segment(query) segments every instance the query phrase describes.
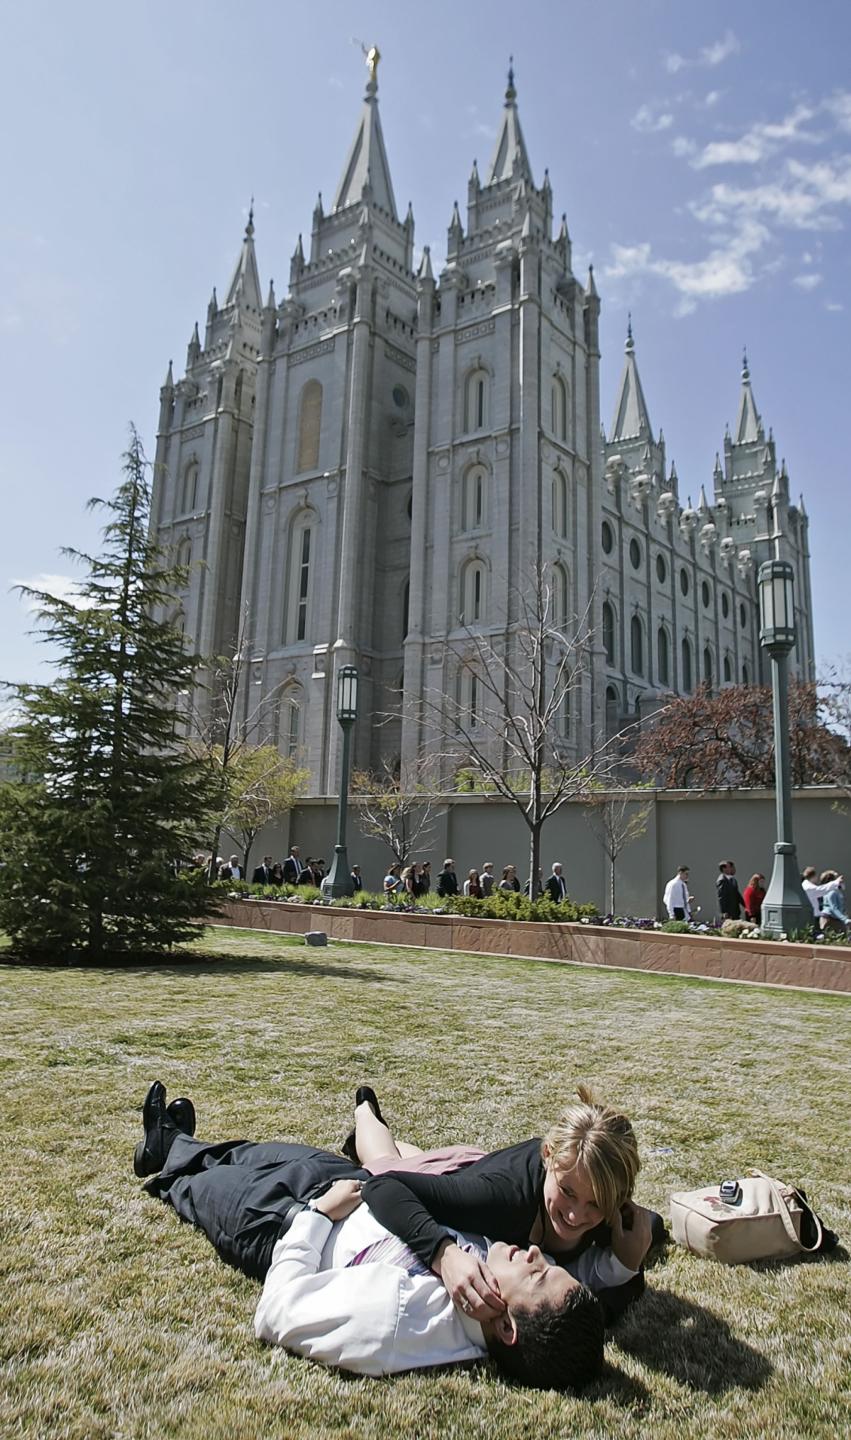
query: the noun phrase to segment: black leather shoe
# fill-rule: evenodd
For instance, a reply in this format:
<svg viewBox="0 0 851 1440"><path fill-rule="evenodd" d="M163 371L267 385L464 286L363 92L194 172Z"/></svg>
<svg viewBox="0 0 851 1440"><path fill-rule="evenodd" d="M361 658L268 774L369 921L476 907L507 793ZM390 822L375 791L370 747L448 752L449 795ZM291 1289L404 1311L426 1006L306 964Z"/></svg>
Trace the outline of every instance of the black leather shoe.
<svg viewBox="0 0 851 1440"><path fill-rule="evenodd" d="M368 1103L372 1109L377 1119L383 1124L384 1122L376 1095L372 1087L365 1085L359 1087L356 1092L355 1099L355 1105L356 1107L363 1103Z"/></svg>
<svg viewBox="0 0 851 1440"><path fill-rule="evenodd" d="M142 1118L145 1136L137 1145L134 1152L134 1173L140 1178L156 1174L162 1170L173 1141L181 1132L168 1113L166 1106L166 1091L162 1082L156 1081L150 1087L143 1103Z"/></svg>
<svg viewBox="0 0 851 1440"><path fill-rule="evenodd" d="M192 1101L186 1097L180 1097L169 1103L167 1107L167 1113L182 1132L190 1137L195 1135L196 1127L196 1112Z"/></svg>

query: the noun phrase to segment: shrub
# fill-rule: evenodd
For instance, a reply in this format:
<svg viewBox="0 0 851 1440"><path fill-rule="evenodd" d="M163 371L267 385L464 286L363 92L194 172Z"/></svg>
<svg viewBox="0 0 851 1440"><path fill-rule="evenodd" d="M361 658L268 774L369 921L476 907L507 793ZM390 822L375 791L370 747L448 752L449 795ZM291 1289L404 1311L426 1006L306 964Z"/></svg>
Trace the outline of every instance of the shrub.
<svg viewBox="0 0 851 1440"><path fill-rule="evenodd" d="M672 919L665 922L660 927L662 931L669 933L674 933L679 934L690 933L691 929L689 921Z"/></svg>

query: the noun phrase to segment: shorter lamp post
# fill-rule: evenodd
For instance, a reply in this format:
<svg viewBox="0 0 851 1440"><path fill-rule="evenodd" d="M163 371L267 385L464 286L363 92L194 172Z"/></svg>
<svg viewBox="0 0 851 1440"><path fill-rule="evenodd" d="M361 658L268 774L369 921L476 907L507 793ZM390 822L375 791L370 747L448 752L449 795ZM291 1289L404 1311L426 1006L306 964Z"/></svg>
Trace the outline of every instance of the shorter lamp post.
<svg viewBox="0 0 851 1440"><path fill-rule="evenodd" d="M354 891L347 855L346 838L346 826L350 763L351 732L357 718L358 696L358 673L355 667L346 664L339 669L337 680L337 718L343 732L342 756L339 788L337 836L334 858L330 872L322 882L322 893L333 898L352 895Z"/></svg>
<svg viewBox="0 0 851 1440"><path fill-rule="evenodd" d="M773 936L811 929L812 909L802 888L792 831L791 782L788 715L787 659L796 639L794 603L793 568L787 561L772 560L761 564L758 577L760 612L760 642L771 658L775 755L776 837L772 875L761 908L761 927Z"/></svg>

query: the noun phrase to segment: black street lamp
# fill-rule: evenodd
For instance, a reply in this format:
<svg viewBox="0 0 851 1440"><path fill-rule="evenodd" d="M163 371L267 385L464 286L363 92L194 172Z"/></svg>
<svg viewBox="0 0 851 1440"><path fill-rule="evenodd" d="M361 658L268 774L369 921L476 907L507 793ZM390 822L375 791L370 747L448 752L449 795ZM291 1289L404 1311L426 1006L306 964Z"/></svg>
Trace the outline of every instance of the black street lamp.
<svg viewBox="0 0 851 1440"><path fill-rule="evenodd" d="M346 840L346 823L350 765L351 733L358 714L358 673L356 667L345 665L338 670L337 685L337 719L343 731L343 741L339 791L337 836L334 859L329 873L322 882L322 890L325 895L333 898L352 895L354 891L347 855Z"/></svg>
<svg viewBox="0 0 851 1440"><path fill-rule="evenodd" d="M776 836L773 870L761 911L761 928L768 933L777 936L811 929L812 909L802 888L792 830L791 779L788 715L788 656L796 641L793 570L789 562L773 560L761 564L758 577L760 612L760 642L771 658L775 756Z"/></svg>

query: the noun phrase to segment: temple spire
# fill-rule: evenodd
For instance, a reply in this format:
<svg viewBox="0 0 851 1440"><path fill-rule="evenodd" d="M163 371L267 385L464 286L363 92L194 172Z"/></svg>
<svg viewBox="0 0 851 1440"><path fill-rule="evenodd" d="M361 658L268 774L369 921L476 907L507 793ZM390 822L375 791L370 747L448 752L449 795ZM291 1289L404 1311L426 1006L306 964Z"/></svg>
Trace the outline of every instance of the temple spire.
<svg viewBox="0 0 851 1440"><path fill-rule="evenodd" d="M254 246L254 214L252 198L241 250L228 288L225 302L226 306L241 302L258 310L262 308L262 302L259 277Z"/></svg>
<svg viewBox="0 0 851 1440"><path fill-rule="evenodd" d="M534 185L531 168L521 127L516 102L517 94L514 83L513 57L511 57L509 67L503 115L497 140L484 182L485 188L520 175Z"/></svg>
<svg viewBox="0 0 851 1440"><path fill-rule="evenodd" d="M635 358L635 346L630 315L628 322L624 368L622 373L611 432L609 437L610 441L627 439L647 435L652 439L652 429Z"/></svg>
<svg viewBox="0 0 851 1440"><path fill-rule="evenodd" d="M333 202L332 211L338 211L360 202L366 188L375 204L390 214L394 219L398 218L390 173L384 143L377 98L377 68L381 53L373 46L366 54L369 76L360 119Z"/></svg>
<svg viewBox="0 0 851 1440"><path fill-rule="evenodd" d="M747 352L744 351L741 376L742 387L737 418L733 438L734 443L740 444L761 441L764 437L763 425L757 410L751 386Z"/></svg>

